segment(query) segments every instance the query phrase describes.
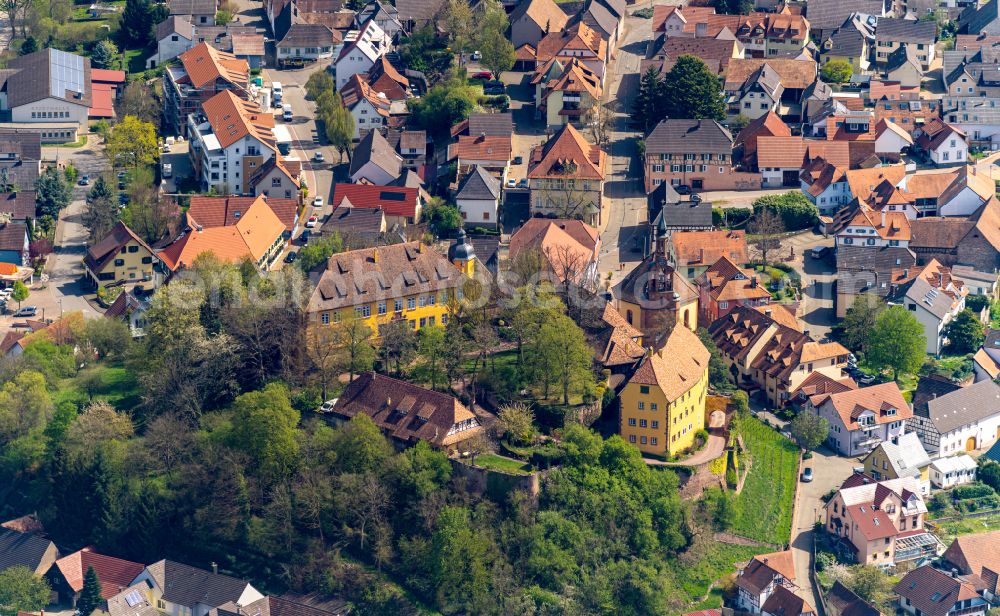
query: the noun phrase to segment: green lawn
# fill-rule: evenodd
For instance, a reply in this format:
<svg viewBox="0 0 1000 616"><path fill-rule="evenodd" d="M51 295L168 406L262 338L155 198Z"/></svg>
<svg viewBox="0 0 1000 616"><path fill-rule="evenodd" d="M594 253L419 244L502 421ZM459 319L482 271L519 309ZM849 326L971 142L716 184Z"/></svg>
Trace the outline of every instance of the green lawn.
<svg viewBox="0 0 1000 616"><path fill-rule="evenodd" d="M752 466L741 493L735 500L736 521L731 530L737 534L760 541L783 545L790 540L794 494L798 471L798 447L791 441L765 425L755 418L748 417L739 428L752 460Z"/></svg>
<svg viewBox="0 0 1000 616"><path fill-rule="evenodd" d="M55 147L64 148L79 148L85 146L88 142L88 134L82 134L78 140L74 142L63 143L57 144L47 144Z"/></svg>
<svg viewBox="0 0 1000 616"><path fill-rule="evenodd" d="M509 458L495 454L483 454L475 457L475 466L513 474L528 475L532 470L531 465L515 459Z"/></svg>
<svg viewBox="0 0 1000 616"><path fill-rule="evenodd" d="M57 391L53 396L53 403L57 406L61 403L67 401L85 405L90 399L98 400L105 400L120 410L130 410L139 404L140 400L139 386L134 375L121 367L111 367L100 365L93 369L97 372L91 382L90 373L87 369L74 377L63 379ZM89 394L87 390L88 384L91 389Z"/></svg>
<svg viewBox="0 0 1000 616"><path fill-rule="evenodd" d="M144 49L129 49L124 52L126 69L129 74L142 73L145 69L145 60L148 55Z"/></svg>
<svg viewBox="0 0 1000 616"><path fill-rule="evenodd" d="M938 527L937 536L945 545L949 545L956 536L985 532L1000 529L1000 514L985 516L976 518L966 517L961 519L942 522L934 522Z"/></svg>

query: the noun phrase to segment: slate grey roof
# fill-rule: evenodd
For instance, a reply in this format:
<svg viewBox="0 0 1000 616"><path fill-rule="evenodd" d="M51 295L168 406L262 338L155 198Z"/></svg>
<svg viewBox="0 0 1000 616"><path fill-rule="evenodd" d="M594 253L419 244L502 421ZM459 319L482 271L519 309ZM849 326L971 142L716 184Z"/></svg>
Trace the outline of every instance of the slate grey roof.
<svg viewBox="0 0 1000 616"><path fill-rule="evenodd" d="M169 15L166 19L155 26L155 37L158 42L169 36L175 34L182 36L189 40L193 40L194 34L194 29L193 25L186 15Z"/></svg>
<svg viewBox="0 0 1000 616"><path fill-rule="evenodd" d="M806 16L812 28L817 29L831 29L840 26L851 14L856 13L879 16L884 14L884 0L807 0L807 7Z"/></svg>
<svg viewBox="0 0 1000 616"><path fill-rule="evenodd" d="M615 32L619 24L619 18L610 10L608 6L598 0L591 0L587 5L585 9L580 15L581 20L590 27L603 35L605 39Z"/></svg>
<svg viewBox="0 0 1000 616"><path fill-rule="evenodd" d="M290 27L282 40L278 43L278 47L312 47L333 46L333 34L329 27L322 24L298 23L293 23Z"/></svg>
<svg viewBox="0 0 1000 616"><path fill-rule="evenodd" d="M917 256L907 247L882 247L876 248L861 246L838 246L836 255L838 290L847 293L857 293L863 291L873 292L882 297L886 296L893 290L892 281L892 271L915 267Z"/></svg>
<svg viewBox="0 0 1000 616"><path fill-rule="evenodd" d="M160 588L165 601L189 607L199 604L217 607L231 601L237 601L249 585L246 581L168 560L162 560L148 566L147 570Z"/></svg>
<svg viewBox="0 0 1000 616"><path fill-rule="evenodd" d="M733 141L730 132L715 120L668 119L660 122L645 139L647 154L721 153L731 154Z"/></svg>
<svg viewBox="0 0 1000 616"><path fill-rule="evenodd" d="M89 58L50 48L12 59L8 63L8 68L18 71L7 78L6 87L9 108L13 108L50 98L55 98L90 108L92 102L91 66Z"/></svg>
<svg viewBox="0 0 1000 616"><path fill-rule="evenodd" d="M961 385L956 384L946 377L935 374L921 377L918 381L917 387L912 397L913 414L929 418L927 404L929 400L946 395L961 388Z"/></svg>
<svg viewBox="0 0 1000 616"><path fill-rule="evenodd" d="M827 604L832 606L831 611L835 610L841 616L882 616L878 609L863 600L839 581L836 581L826 598Z"/></svg>
<svg viewBox="0 0 1000 616"><path fill-rule="evenodd" d="M930 464L930 458L915 432L910 432L899 436L897 442L885 441L880 445L889 463L895 471L898 478L917 476L920 474L920 469Z"/></svg>
<svg viewBox="0 0 1000 616"><path fill-rule="evenodd" d="M984 380L931 400L927 401L929 419L939 433L944 434L952 431L962 426L1000 414L1000 386L990 380Z"/></svg>
<svg viewBox="0 0 1000 616"><path fill-rule="evenodd" d="M895 50L888 56L885 70L891 73L908 63L913 64L919 68L920 64L915 51L910 45L902 45Z"/></svg>
<svg viewBox="0 0 1000 616"><path fill-rule="evenodd" d="M398 16L401 21L427 22L435 18L444 5L444 0L397 0L396 5Z"/></svg>
<svg viewBox="0 0 1000 616"><path fill-rule="evenodd" d="M944 319L950 312L953 306L954 301L951 296L937 288L931 286L923 276L917 276L913 281L905 294L906 298L929 312L939 319Z"/></svg>
<svg viewBox="0 0 1000 616"><path fill-rule="evenodd" d="M874 21L873 17L862 15L853 15L831 34L821 47L821 53L826 54L857 57L861 55L864 49L868 45L869 41L874 39L874 31L867 19ZM816 83L824 83L817 79Z"/></svg>
<svg viewBox="0 0 1000 616"><path fill-rule="evenodd" d="M0 571L17 566L25 566L34 572L38 569L53 542L31 534L19 532L0 527Z"/></svg>
<svg viewBox="0 0 1000 616"><path fill-rule="evenodd" d="M876 30L876 41L894 41L908 43L933 43L936 37L936 23L932 21L914 20L884 17L878 19Z"/></svg>
<svg viewBox="0 0 1000 616"><path fill-rule="evenodd" d="M350 605L340 599L324 597L317 593L302 595L287 593L279 597L272 596L262 601L268 601L269 609L267 613L262 612L262 616L344 616L351 611ZM253 613L245 609L241 611L244 615Z"/></svg>
<svg viewBox="0 0 1000 616"><path fill-rule="evenodd" d="M26 160L37 161L41 160L41 137L38 132L15 128L0 128L0 159L8 159L7 155L11 153L15 154L14 160Z"/></svg>
<svg viewBox="0 0 1000 616"><path fill-rule="evenodd" d="M712 226L712 209L711 202L707 201L698 202L684 201L677 203L667 203L656 217L654 221L654 227L660 223L662 217L667 228L683 228L702 229Z"/></svg>
<svg viewBox="0 0 1000 616"><path fill-rule="evenodd" d="M169 0L168 2L170 15L215 15L217 6L216 0Z"/></svg>
<svg viewBox="0 0 1000 616"><path fill-rule="evenodd" d="M365 234L376 234L381 232L384 221L384 212L380 207L372 208L338 207L331 216L323 225L322 229L323 233L335 231Z"/></svg>
<svg viewBox="0 0 1000 616"><path fill-rule="evenodd" d="M22 251L24 246L27 235L27 227L25 223L17 222L10 222L0 226L0 250L13 251Z"/></svg>
<svg viewBox="0 0 1000 616"><path fill-rule="evenodd" d="M977 8L977 3L974 3L964 10L961 14L958 21L960 31L965 33L974 34L980 33L992 23L998 19L998 2L988 2Z"/></svg>
<svg viewBox="0 0 1000 616"><path fill-rule="evenodd" d="M385 171L394 178L399 176L402 167L401 162L395 151L379 130L371 130L357 145L352 156L349 174L352 176L370 161Z"/></svg>
<svg viewBox="0 0 1000 616"><path fill-rule="evenodd" d="M476 136L484 133L488 136L511 136L514 132L514 126L511 112L505 112L503 113L476 113L470 114L468 121L469 131L469 135Z"/></svg>
<svg viewBox="0 0 1000 616"><path fill-rule="evenodd" d="M471 244L478 259L489 267L495 267L499 249L500 237L497 235L480 235L476 236L469 236L466 241Z"/></svg>
<svg viewBox="0 0 1000 616"><path fill-rule="evenodd" d="M107 613L111 616L159 616L159 611L150 603L145 594L149 588L143 583L133 585L107 600ZM120 297L129 294L123 292Z"/></svg>
<svg viewBox="0 0 1000 616"><path fill-rule="evenodd" d="M478 164L474 170L465 177L456 195L456 199L489 200L495 200L499 198L500 192L500 183L498 179L493 176L480 166Z"/></svg>

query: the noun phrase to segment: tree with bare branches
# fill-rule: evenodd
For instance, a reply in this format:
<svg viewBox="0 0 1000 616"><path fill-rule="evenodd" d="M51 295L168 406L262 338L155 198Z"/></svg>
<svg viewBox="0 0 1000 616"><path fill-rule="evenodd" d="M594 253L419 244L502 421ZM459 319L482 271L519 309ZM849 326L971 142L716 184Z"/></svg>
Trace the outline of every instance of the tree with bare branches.
<svg viewBox="0 0 1000 616"><path fill-rule="evenodd" d="M748 233L751 237L750 241L760 255L761 261L765 266L768 262L768 254L780 247L780 236L785 230L780 216L768 207L755 213L748 227Z"/></svg>

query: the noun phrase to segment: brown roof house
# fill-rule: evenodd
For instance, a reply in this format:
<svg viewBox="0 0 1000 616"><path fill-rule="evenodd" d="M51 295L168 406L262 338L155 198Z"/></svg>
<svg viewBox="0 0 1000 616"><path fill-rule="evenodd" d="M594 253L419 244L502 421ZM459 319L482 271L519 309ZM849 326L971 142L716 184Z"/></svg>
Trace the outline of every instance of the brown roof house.
<svg viewBox="0 0 1000 616"><path fill-rule="evenodd" d="M699 317L702 323L710 323L723 316L740 305L751 306L762 306L770 303L771 293L759 283L756 274L739 266L726 256L722 256L694 281L699 291Z"/></svg>
<svg viewBox="0 0 1000 616"><path fill-rule="evenodd" d="M515 48L519 48L526 44L535 48L544 36L550 33L563 31L568 21L569 17L554 0L526 0L518 4L510 16L511 31L510 38Z"/></svg>
<svg viewBox="0 0 1000 616"><path fill-rule="evenodd" d="M812 373L820 372L835 380L842 378L842 369L847 363L848 350L838 343L816 342L806 334L781 322L772 315L766 314L764 307L739 306L707 327L729 370L736 375L739 384L762 389L769 402L777 406L784 406Z"/></svg>
<svg viewBox="0 0 1000 616"><path fill-rule="evenodd" d="M898 604L902 611L911 616L944 616L960 614L964 616L982 616L992 607L986 597L992 597L992 593L983 588L983 581L976 576L955 575L928 565L924 565L907 573L896 585L894 590L899 599Z"/></svg>
<svg viewBox="0 0 1000 616"><path fill-rule="evenodd" d="M537 70L532 82L536 87L536 115L544 115L548 127L557 128L569 122L581 128L589 121L588 112L601 103L602 86L600 78L576 58L568 59L554 58Z"/></svg>
<svg viewBox="0 0 1000 616"><path fill-rule="evenodd" d="M816 615L816 610L794 593L797 589L795 569L791 550L786 551L757 555L746 564L738 568L735 584L737 591L736 604L739 609L747 612L783 616L803 616L809 614Z"/></svg>
<svg viewBox="0 0 1000 616"><path fill-rule="evenodd" d="M600 248L600 237L597 229L581 221L572 219L554 219L532 218L525 222L511 237L509 245L509 259L514 262L530 251L536 251L547 265L548 271L560 282L565 282L568 278L581 285L591 287L597 282L597 261Z"/></svg>
<svg viewBox="0 0 1000 616"><path fill-rule="evenodd" d="M718 230L716 231L685 231L672 234L669 249L670 261L690 280L694 280L720 259L725 257L738 266L749 262L745 230Z"/></svg>
<svg viewBox="0 0 1000 616"><path fill-rule="evenodd" d="M839 581L836 581L826 596L826 613L830 616L883 616L880 611L869 603L865 601Z"/></svg>
<svg viewBox="0 0 1000 616"><path fill-rule="evenodd" d="M572 124L566 124L544 144L532 149L528 163L527 177L530 191L530 210L533 216L551 216L559 218L576 218L593 225L600 225L603 213L603 190L608 156L599 146L591 144Z"/></svg>
<svg viewBox="0 0 1000 616"><path fill-rule="evenodd" d="M713 190L747 190L760 188L761 178L759 174L738 172L733 162L733 138L727 129L717 122L709 120L669 119L660 122L645 139L646 145L644 167L646 193L650 192L663 182L676 186L688 186L692 191Z"/></svg>
<svg viewBox="0 0 1000 616"><path fill-rule="evenodd" d="M995 595L1000 587L1000 531L986 532L959 536L954 539L942 556L942 560L963 575L977 576L983 581L988 591Z"/></svg>
<svg viewBox="0 0 1000 616"><path fill-rule="evenodd" d="M912 411L895 382L891 382L830 394L824 393L811 396L805 406L806 411L827 419L831 428L827 441L830 447L845 456L857 456L866 454L882 443L891 441L904 433L907 420L912 416Z"/></svg>
<svg viewBox="0 0 1000 616"><path fill-rule="evenodd" d="M462 442L482 432L483 428L478 417L453 396L425 388L373 372L367 372L350 382L335 403L331 412L334 417L346 421L359 414L366 414L391 439L405 445L413 445L420 441L424 441L438 448L457 449Z"/></svg>
<svg viewBox="0 0 1000 616"><path fill-rule="evenodd" d="M164 116L174 133L187 136L188 116L202 111L202 104L220 92L228 91L245 100L250 98L249 83L249 63L230 53L220 51L204 42L179 55L180 66L168 66L164 80Z"/></svg>
<svg viewBox="0 0 1000 616"><path fill-rule="evenodd" d="M855 474L826 504L826 531L841 541L858 563L884 568L938 554L942 548L939 540L923 527L927 509L919 493L919 481L912 477L876 482Z"/></svg>
<svg viewBox="0 0 1000 616"><path fill-rule="evenodd" d="M57 560L47 576L52 584L53 588L59 595L60 599L74 605L79 598L84 585L84 579L89 569L93 569L100 583L102 599L107 600L129 587L134 579L144 570L145 565L97 553L90 548L85 548Z"/></svg>

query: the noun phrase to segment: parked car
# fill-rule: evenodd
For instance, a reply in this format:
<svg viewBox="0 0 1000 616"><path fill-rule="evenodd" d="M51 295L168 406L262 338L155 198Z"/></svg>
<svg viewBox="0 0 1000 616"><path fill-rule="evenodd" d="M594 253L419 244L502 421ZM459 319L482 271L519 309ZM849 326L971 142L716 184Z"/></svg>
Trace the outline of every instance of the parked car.
<svg viewBox="0 0 1000 616"><path fill-rule="evenodd" d="M119 180L123 180L126 178L127 172L125 171L122 171L118 172L117 177Z"/></svg>
<svg viewBox="0 0 1000 616"><path fill-rule="evenodd" d="M311 234L310 230L306 229L301 233L300 238L302 245L308 245Z"/></svg>
<svg viewBox="0 0 1000 616"><path fill-rule="evenodd" d="M477 50L478 51L474 51L471 55L471 59L474 61L480 61L482 57L481 52Z"/></svg>
<svg viewBox="0 0 1000 616"><path fill-rule="evenodd" d="M121 190L125 190L127 185L125 181L126 180L120 180L118 184L118 189Z"/></svg>
<svg viewBox="0 0 1000 616"><path fill-rule="evenodd" d="M519 165L523 163L523 157L521 156L515 156L512 161L514 165Z"/></svg>
<svg viewBox="0 0 1000 616"><path fill-rule="evenodd" d="M15 317L34 317L37 313L37 307L32 305L33 306L25 306L16 311L14 314Z"/></svg>
<svg viewBox="0 0 1000 616"><path fill-rule="evenodd" d="M170 153L172 148L168 145L164 143L161 147L161 153Z"/></svg>
<svg viewBox="0 0 1000 616"><path fill-rule="evenodd" d="M481 71L472 75L472 79L488 80L492 78L492 74L488 71Z"/></svg>
<svg viewBox="0 0 1000 616"><path fill-rule="evenodd" d="M679 185L674 187L675 192L676 192L680 195L687 195L691 194L691 188L686 185Z"/></svg>
<svg viewBox="0 0 1000 616"><path fill-rule="evenodd" d="M314 215L315 216L310 216L305 226L306 226L307 229L311 229L317 226L318 222L318 217Z"/></svg>
<svg viewBox="0 0 1000 616"><path fill-rule="evenodd" d="M127 205L130 201L129 195L126 193L122 192L120 193L119 194L119 203L122 207L123 206Z"/></svg>
<svg viewBox="0 0 1000 616"><path fill-rule="evenodd" d="M90 181L89 176L87 175L83 175L78 179L78 184L81 186L85 186L89 185Z"/></svg>
<svg viewBox="0 0 1000 616"><path fill-rule="evenodd" d="M803 470L802 479L803 482L813 482L813 470L810 466Z"/></svg>
<svg viewBox="0 0 1000 616"><path fill-rule="evenodd" d="M824 259L832 252L832 248L828 246L819 246L813 248L810 252L811 256L816 259Z"/></svg>
<svg viewBox="0 0 1000 616"><path fill-rule="evenodd" d="M515 179L513 178L508 178L506 181L506 187L509 188L515 188L517 183Z"/></svg>
<svg viewBox="0 0 1000 616"><path fill-rule="evenodd" d="M297 252L291 251L286 254L284 261L286 263L293 263L297 258Z"/></svg>
<svg viewBox="0 0 1000 616"><path fill-rule="evenodd" d="M517 184L517 188L527 189L529 185L528 180L527 178L523 178L519 180Z"/></svg>
<svg viewBox="0 0 1000 616"><path fill-rule="evenodd" d="M325 160L323 153L319 151L318 151L314 154L313 159L313 161L319 163L323 163Z"/></svg>
<svg viewBox="0 0 1000 616"><path fill-rule="evenodd" d="M338 399L334 398L335 399L328 400L323 403L320 408L320 413L331 413Z"/></svg>
<svg viewBox="0 0 1000 616"><path fill-rule="evenodd" d="M489 81L484 84L484 93L488 95L501 95L505 93L506 86L502 82L496 81Z"/></svg>
<svg viewBox="0 0 1000 616"><path fill-rule="evenodd" d="M322 208L324 204L324 200L322 196L316 196L313 200L312 204L314 208Z"/></svg>

